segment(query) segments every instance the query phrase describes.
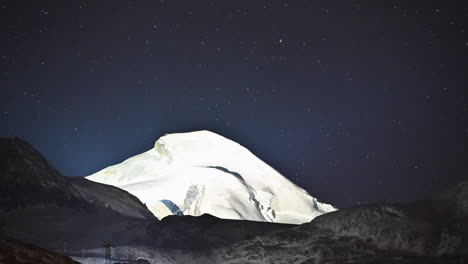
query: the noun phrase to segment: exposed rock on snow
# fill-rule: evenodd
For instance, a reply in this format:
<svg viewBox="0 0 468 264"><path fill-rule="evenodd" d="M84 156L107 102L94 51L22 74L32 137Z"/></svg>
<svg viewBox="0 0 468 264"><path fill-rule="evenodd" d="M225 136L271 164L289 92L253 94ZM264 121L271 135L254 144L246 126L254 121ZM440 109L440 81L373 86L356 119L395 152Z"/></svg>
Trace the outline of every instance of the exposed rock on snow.
<svg viewBox="0 0 468 264"><path fill-rule="evenodd" d="M170 134L162 137L155 143L155 147L146 152L128 159L121 163L104 169L88 177L92 181L113 185L128 191L136 196L147 205L154 215L161 219L169 214L177 214L178 210L173 211L176 206L182 214L197 216L205 213L226 219L240 219L286 223L302 223L307 222L319 215L336 210L330 205L318 202L316 198L312 197L304 190L297 186L258 158L248 150L237 143L209 131L197 131L197 132ZM172 205L167 208L168 203Z"/></svg>

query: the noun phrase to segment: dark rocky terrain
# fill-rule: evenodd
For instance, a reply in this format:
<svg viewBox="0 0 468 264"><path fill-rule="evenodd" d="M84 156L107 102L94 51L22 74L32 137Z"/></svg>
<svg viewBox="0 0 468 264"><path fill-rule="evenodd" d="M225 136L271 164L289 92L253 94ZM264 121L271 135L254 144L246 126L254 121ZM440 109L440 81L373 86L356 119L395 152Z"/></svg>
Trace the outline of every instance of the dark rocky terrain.
<svg viewBox="0 0 468 264"><path fill-rule="evenodd" d="M190 216L170 216L166 217L159 223L154 224L148 230L149 235L155 239L155 244L158 248L192 250L208 250L228 246L238 242L254 238L254 237L267 234L274 231L288 229L296 225L238 220L230 220L222 219L206 214L198 217Z"/></svg>
<svg viewBox="0 0 468 264"><path fill-rule="evenodd" d="M463 263L467 261L468 255L468 217L466 203L468 195L468 182L462 182L453 188L433 198L412 203L402 204L386 204L364 205L340 210L317 217L312 222L288 229L274 232L238 243L232 247L223 249L217 254L224 263L280 263L287 259L291 263L424 263Z"/></svg>
<svg viewBox="0 0 468 264"><path fill-rule="evenodd" d="M68 257L59 255L50 251L40 248L30 244L23 243L11 238L0 236L0 264L28 264L32 263L37 264L79 264L75 261Z"/></svg>
<svg viewBox="0 0 468 264"><path fill-rule="evenodd" d="M4 225L4 232L9 236L53 250L63 250L66 243L70 247L86 244L92 246L101 245L103 240L116 240L122 243L139 239L140 233L132 232L130 237L123 233L137 226L145 225L156 220L144 205L131 194L114 187L88 181L85 179L64 177L38 152L28 143L16 138L14 139L0 139L0 220Z"/></svg>
<svg viewBox="0 0 468 264"><path fill-rule="evenodd" d="M0 139L0 178L2 185L0 185L0 191L2 194L0 198L0 210L5 211L11 211L15 209L38 206L54 206L59 207L64 206L81 210L86 210L90 211L104 208L108 208L123 215L139 218L154 218L153 214L135 197L127 192L114 187L89 181L83 178L78 178L64 177L36 150L28 143L18 138L8 139L3 139Z"/></svg>

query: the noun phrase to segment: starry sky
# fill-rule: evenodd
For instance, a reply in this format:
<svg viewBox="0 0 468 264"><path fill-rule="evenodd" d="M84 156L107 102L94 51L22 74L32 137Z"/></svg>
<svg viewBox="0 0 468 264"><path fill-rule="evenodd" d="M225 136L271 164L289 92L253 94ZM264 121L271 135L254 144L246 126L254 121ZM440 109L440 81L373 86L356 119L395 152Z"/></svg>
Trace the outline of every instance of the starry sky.
<svg viewBox="0 0 468 264"><path fill-rule="evenodd" d="M207 129L237 141L314 196L340 207L383 201L405 201L424 197L468 178L468 10L463 1L326 1L322 0L270 1L243 0L225 1L134 0L130 1L46 0L42 1L0 0L0 137L21 137L34 145L66 176L85 176L151 148L158 138L167 133Z"/></svg>

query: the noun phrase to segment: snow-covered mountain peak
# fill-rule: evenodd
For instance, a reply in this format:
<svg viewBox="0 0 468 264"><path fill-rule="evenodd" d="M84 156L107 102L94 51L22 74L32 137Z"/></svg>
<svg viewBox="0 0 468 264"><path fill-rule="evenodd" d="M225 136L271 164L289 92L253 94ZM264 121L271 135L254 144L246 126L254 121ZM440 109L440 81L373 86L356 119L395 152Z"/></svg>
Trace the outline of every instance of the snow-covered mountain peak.
<svg viewBox="0 0 468 264"><path fill-rule="evenodd" d="M221 218L290 223L301 223L306 222L323 213L335 210L332 206L321 203L258 158L247 149L239 144L215 133L206 130L184 133L168 134L157 140L154 147L148 151L128 159L121 163L104 169L88 177L91 180L116 186L133 194L148 205L149 209L160 219L168 215L174 214L199 215L206 213L214 215Z"/></svg>
<svg viewBox="0 0 468 264"><path fill-rule="evenodd" d="M176 163L177 165L196 166L206 166L221 162L232 157L249 151L237 143L210 131L203 130L194 132L167 134L156 141L154 149L158 158L169 163ZM218 154L223 153L223 155Z"/></svg>

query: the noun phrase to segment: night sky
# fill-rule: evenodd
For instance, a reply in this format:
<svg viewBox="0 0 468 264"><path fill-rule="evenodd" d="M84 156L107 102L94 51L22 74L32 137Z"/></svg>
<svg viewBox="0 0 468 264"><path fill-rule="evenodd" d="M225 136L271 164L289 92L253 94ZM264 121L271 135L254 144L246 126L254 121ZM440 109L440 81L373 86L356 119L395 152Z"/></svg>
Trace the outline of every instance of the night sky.
<svg viewBox="0 0 468 264"><path fill-rule="evenodd" d="M176 0L102 1L40 1L2 0L0 4L0 137L20 137L35 145L64 175L85 176L151 148L158 138L167 133L207 129L237 141L293 181L321 200L342 207L380 201L402 201L422 198L468 178L468 10L463 1L254 1L180 1Z"/></svg>

